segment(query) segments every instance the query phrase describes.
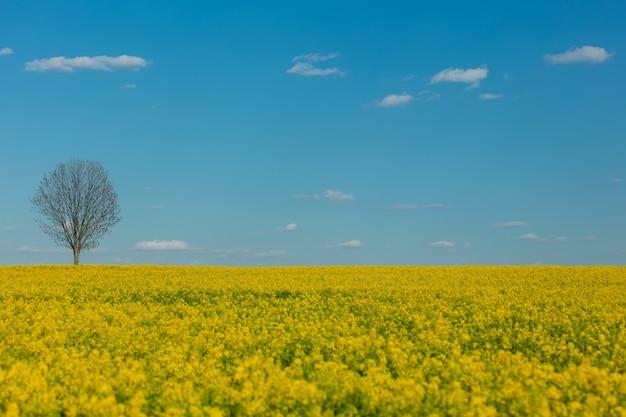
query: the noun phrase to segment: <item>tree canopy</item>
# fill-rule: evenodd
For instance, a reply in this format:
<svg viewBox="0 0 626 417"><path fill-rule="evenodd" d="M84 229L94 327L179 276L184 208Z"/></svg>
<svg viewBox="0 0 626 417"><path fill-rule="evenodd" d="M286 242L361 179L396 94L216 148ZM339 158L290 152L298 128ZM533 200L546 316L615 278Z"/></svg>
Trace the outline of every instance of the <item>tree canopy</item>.
<svg viewBox="0 0 626 417"><path fill-rule="evenodd" d="M77 159L73 159L65 163L59 163L55 170L45 174L31 202L39 215L36 219L44 233L50 236L56 244L70 248L73 252L75 266L79 263L80 252L84 249L88 250L96 248L104 235L110 232L111 228L121 220L117 194L108 178L107 172L99 162Z"/></svg>

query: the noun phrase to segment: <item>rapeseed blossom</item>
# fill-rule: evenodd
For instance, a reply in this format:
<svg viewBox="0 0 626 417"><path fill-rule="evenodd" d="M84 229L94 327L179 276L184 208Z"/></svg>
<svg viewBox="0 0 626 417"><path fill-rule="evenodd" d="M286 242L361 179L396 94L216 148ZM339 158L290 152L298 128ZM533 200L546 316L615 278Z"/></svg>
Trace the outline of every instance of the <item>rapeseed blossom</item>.
<svg viewBox="0 0 626 417"><path fill-rule="evenodd" d="M123 266L30 266L26 267L0 267L0 415L11 416L310 416L403 416L407 415L444 416L546 416L591 415L626 416L626 267L286 267L264 268Z"/></svg>

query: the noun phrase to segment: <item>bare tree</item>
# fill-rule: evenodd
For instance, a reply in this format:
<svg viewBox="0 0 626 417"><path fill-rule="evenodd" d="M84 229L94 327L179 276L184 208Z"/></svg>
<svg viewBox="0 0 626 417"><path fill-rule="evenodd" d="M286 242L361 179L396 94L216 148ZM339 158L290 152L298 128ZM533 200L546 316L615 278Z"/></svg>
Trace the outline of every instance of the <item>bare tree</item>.
<svg viewBox="0 0 626 417"><path fill-rule="evenodd" d="M121 220L117 194L108 179L107 173L99 162L88 161L79 159L73 159L66 163L61 163L57 165L56 169L45 175L39 186L35 195L31 200L35 210L40 216L36 219L40 225L42 231L50 236L56 244L72 249L74 257L74 264L78 266L80 253L84 249L89 250L97 247L101 238L109 232L111 228Z"/></svg>

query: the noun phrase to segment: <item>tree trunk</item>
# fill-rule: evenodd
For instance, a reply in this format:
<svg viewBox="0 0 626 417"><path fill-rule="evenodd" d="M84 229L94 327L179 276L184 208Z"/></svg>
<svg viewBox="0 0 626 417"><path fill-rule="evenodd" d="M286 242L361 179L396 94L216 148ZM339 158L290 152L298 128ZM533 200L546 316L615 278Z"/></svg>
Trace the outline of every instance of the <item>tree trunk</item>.
<svg viewBox="0 0 626 417"><path fill-rule="evenodd" d="M73 249L74 259L74 265L78 265L79 263L79 261L80 249L76 248Z"/></svg>

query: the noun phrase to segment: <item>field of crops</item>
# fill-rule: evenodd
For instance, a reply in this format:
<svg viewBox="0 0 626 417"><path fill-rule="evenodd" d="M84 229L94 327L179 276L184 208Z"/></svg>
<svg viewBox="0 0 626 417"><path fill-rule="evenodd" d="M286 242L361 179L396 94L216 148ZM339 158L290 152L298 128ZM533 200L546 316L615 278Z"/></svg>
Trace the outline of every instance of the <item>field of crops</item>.
<svg viewBox="0 0 626 417"><path fill-rule="evenodd" d="M12 416L290 416L494 416L498 415L537 416L626 416L626 267L307 267L261 268L114 266L31 266L27 267L0 267L0 415Z"/></svg>

